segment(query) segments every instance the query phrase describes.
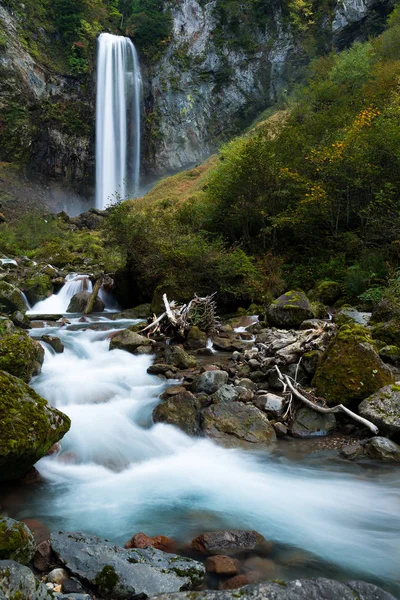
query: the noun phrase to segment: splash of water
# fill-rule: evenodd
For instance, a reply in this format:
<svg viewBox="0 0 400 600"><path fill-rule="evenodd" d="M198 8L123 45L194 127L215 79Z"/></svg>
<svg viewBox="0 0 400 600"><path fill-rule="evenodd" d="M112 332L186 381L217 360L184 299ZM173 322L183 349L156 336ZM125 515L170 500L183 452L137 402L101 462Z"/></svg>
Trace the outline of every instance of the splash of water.
<svg viewBox="0 0 400 600"><path fill-rule="evenodd" d="M136 50L129 38L103 33L98 37L97 67L96 147L96 207L102 209L119 200L137 196L139 188L140 168L140 109L142 90L142 82L139 63Z"/></svg>
<svg viewBox="0 0 400 600"><path fill-rule="evenodd" d="M71 273L66 278L66 282L59 292L42 301L35 304L29 312L31 314L61 314L65 313L73 296L78 293L84 291L92 292L93 288L90 278L86 275Z"/></svg>

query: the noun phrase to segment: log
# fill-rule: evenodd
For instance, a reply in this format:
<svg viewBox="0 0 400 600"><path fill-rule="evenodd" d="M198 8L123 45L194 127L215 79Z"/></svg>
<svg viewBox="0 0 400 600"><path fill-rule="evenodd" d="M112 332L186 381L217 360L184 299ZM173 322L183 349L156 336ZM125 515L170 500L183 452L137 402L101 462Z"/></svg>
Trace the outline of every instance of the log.
<svg viewBox="0 0 400 600"><path fill-rule="evenodd" d="M84 314L91 314L93 311L94 304L98 295L98 294L103 282L103 278L101 277L101 278L97 279L93 288L93 290L88 300L86 307L85 306Z"/></svg>
<svg viewBox="0 0 400 600"><path fill-rule="evenodd" d="M334 407L328 408L323 407L316 404L301 394L293 384L288 376L282 374L278 366L275 366L280 380L284 385L287 384L287 386L296 397L310 408L322 414L325 414L342 412L346 414L354 420L362 424L367 427L376 435L379 433L379 429L370 421L358 415L343 405L341 404Z"/></svg>

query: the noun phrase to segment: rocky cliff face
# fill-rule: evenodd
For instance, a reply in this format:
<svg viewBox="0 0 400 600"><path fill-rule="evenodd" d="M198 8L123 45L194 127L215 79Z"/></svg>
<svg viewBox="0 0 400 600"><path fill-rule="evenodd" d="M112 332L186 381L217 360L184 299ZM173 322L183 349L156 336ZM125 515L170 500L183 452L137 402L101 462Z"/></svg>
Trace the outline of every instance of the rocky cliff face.
<svg viewBox="0 0 400 600"><path fill-rule="evenodd" d="M265 27L249 27L250 40L241 47L232 39L232 35L219 23L216 8L217 0L184 0L169 3L173 19L173 33L171 43L159 63L151 68L147 80L147 94L145 99L147 128L145 166L147 170L162 174L202 160L213 152L221 141L243 129L259 113L283 96L290 85L297 80L304 66L310 59L310 42L315 52L317 35L326 50L334 46L342 48L382 26L383 18L391 8L389 0L342 0L331 2L330 7L321 17L314 32L301 31L289 20L284 0L271 1ZM218 34L222 28L223 42Z"/></svg>

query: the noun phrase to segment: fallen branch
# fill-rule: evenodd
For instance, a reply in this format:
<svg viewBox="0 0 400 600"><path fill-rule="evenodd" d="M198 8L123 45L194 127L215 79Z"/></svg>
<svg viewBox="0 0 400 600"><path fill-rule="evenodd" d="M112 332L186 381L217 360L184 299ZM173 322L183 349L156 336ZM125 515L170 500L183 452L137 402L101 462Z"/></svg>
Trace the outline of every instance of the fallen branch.
<svg viewBox="0 0 400 600"><path fill-rule="evenodd" d="M103 282L103 278L101 276L100 278L96 280L93 290L87 302L84 312L85 315L90 314L93 312L94 305Z"/></svg>
<svg viewBox="0 0 400 600"><path fill-rule="evenodd" d="M346 414L354 420L362 424L367 427L376 435L379 433L379 429L371 422L364 418L356 414L341 404L331 408L327 408L320 406L307 398L297 390L287 375L282 374L278 366L276 368L279 378L283 385L287 384L292 393L302 402L312 409L322 414L326 414L342 412Z"/></svg>

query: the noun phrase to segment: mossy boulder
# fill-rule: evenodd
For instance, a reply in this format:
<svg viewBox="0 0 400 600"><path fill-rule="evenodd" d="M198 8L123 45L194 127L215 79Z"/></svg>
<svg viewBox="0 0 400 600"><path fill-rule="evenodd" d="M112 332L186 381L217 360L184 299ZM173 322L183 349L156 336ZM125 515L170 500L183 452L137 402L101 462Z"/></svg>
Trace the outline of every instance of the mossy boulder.
<svg viewBox="0 0 400 600"><path fill-rule="evenodd" d="M0 323L0 370L5 371L19 378L28 383L33 376L39 374L44 358L44 350L38 341L33 339L24 331L14 327L14 330L2 335L1 332L5 325Z"/></svg>
<svg viewBox="0 0 400 600"><path fill-rule="evenodd" d="M127 319L141 319L145 320L151 317L151 308L150 304L143 304L130 309L126 309L121 312L117 313L112 316L112 320Z"/></svg>
<svg viewBox="0 0 400 600"><path fill-rule="evenodd" d="M322 281L315 288L310 295L310 300L320 302L327 306L333 306L340 298L342 294L340 286L337 282L331 281Z"/></svg>
<svg viewBox="0 0 400 600"><path fill-rule="evenodd" d="M159 423L159 422L174 425L189 435L198 435L200 430L199 421L200 407L200 403L194 395L187 391L182 392L170 397L165 401L159 404L153 411L153 418L154 422Z"/></svg>
<svg viewBox="0 0 400 600"><path fill-rule="evenodd" d="M24 298L20 289L13 285L4 281L0 281L0 312L11 313L18 310L23 311L27 310Z"/></svg>
<svg viewBox="0 0 400 600"><path fill-rule="evenodd" d="M271 303L267 310L267 318L270 325L278 328L287 329L298 328L303 321L314 317L311 305L305 293L301 291L289 291Z"/></svg>
<svg viewBox="0 0 400 600"><path fill-rule="evenodd" d="M196 326L191 326L187 334L186 342L185 343L185 347L191 350L197 350L195 349L206 348L208 340L207 334L202 331Z"/></svg>
<svg viewBox="0 0 400 600"><path fill-rule="evenodd" d="M379 351L379 355L382 360L387 363L391 364L396 365L400 364L400 347L393 345L383 346Z"/></svg>
<svg viewBox="0 0 400 600"><path fill-rule="evenodd" d="M400 321L394 320L390 320L392 321L377 324L372 327L371 332L373 339L381 341L388 345L400 346Z"/></svg>
<svg viewBox="0 0 400 600"><path fill-rule="evenodd" d="M152 345L149 339L129 329L125 329L113 337L110 342L110 350L118 349L123 350L135 354L139 347L144 347Z"/></svg>
<svg viewBox="0 0 400 600"><path fill-rule="evenodd" d="M359 414L373 423L379 428L379 430L390 436L400 434L400 386L396 385L389 385L382 388L372 395L361 402L358 408Z"/></svg>
<svg viewBox="0 0 400 600"><path fill-rule="evenodd" d="M391 298L383 298L373 307L371 317L371 324L375 324L388 322L394 320L400 321L400 303L397 299Z"/></svg>
<svg viewBox="0 0 400 600"><path fill-rule="evenodd" d="M33 535L27 526L23 523L7 517L0 517L0 560L13 560L24 565L28 564L32 559L36 550L36 543Z"/></svg>
<svg viewBox="0 0 400 600"><path fill-rule="evenodd" d="M166 358L166 362L180 369L184 369L195 368L197 364L196 359L179 346L167 346L165 354Z"/></svg>
<svg viewBox="0 0 400 600"><path fill-rule="evenodd" d="M70 418L51 406L31 388L19 379L8 373L0 370L0 480L14 479L20 477L40 459L46 454L53 444L60 440L70 428Z"/></svg>
<svg viewBox="0 0 400 600"><path fill-rule="evenodd" d="M369 316L368 313L363 313L359 311L353 307L349 306L344 306L334 315L333 319L334 323L340 326L348 324L356 324L364 326L368 324L369 320Z"/></svg>
<svg viewBox="0 0 400 600"><path fill-rule="evenodd" d="M67 309L67 313L83 313L86 307L91 295L91 293L87 291L79 292L72 297ZM94 303L92 312L98 313L99 312L103 312L105 308L105 304L101 298L97 296Z"/></svg>
<svg viewBox="0 0 400 600"><path fill-rule="evenodd" d="M51 296L53 293L53 286L51 278L48 274L42 273L37 273L23 282L22 288L26 295L29 301L32 305Z"/></svg>
<svg viewBox="0 0 400 600"><path fill-rule="evenodd" d="M315 319L327 319L329 318L329 314L326 307L322 302L316 301L311 303L310 305Z"/></svg>
<svg viewBox="0 0 400 600"><path fill-rule="evenodd" d="M360 402L383 387L394 382L394 375L388 366L384 364L378 355L372 339L367 329L358 325L344 325L339 330L337 334L326 350L318 367L312 383L318 395L323 397L331 404L341 404L347 405Z"/></svg>

